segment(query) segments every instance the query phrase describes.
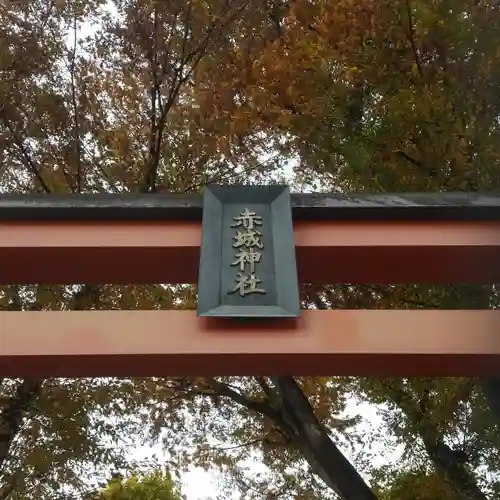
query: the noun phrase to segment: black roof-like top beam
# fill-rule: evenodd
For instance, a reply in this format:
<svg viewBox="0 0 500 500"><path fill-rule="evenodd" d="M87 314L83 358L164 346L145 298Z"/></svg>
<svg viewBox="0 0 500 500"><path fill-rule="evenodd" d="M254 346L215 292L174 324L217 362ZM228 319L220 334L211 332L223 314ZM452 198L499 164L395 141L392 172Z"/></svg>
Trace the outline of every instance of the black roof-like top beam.
<svg viewBox="0 0 500 500"><path fill-rule="evenodd" d="M292 194L292 208L294 220L491 220L500 220L500 193L430 193L367 195L363 194L342 195L317 193L307 194ZM0 220L6 221L27 220L35 221L120 220L126 221L155 220L202 220L202 196L198 194L161 194L101 194L57 195L47 194L25 195L5 194L0 196Z"/></svg>

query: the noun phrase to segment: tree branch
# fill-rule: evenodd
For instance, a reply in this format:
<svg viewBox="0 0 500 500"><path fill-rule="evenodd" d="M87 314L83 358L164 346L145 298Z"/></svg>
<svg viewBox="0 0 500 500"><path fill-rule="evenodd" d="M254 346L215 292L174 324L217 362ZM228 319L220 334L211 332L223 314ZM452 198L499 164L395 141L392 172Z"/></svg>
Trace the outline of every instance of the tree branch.
<svg viewBox="0 0 500 500"><path fill-rule="evenodd" d="M139 191L146 193L155 191L156 178L156 174L159 161L159 152L157 146L157 140L158 130L156 118L157 112L156 107L158 100L161 100L160 91L160 85L158 81L157 68L158 15L157 8L155 4L153 13L154 19L154 25L152 37L152 45L149 59L150 63L151 84L150 93L150 126L149 149L149 162L142 186Z"/></svg>
<svg viewBox="0 0 500 500"><path fill-rule="evenodd" d="M207 447L201 448L201 451L216 451L214 450L221 451L239 449L251 446L262 442L266 440L264 436L252 440L238 445L228 446L217 446Z"/></svg>
<svg viewBox="0 0 500 500"><path fill-rule="evenodd" d="M144 192L156 192L156 182L161 154L161 148L168 115L174 105L183 86L191 77L194 71L209 49L216 36L221 36L223 31L241 12L249 2L245 1L242 6L236 9L223 23L219 23L217 19L213 20L199 44L191 51L187 53L187 48L189 36L189 20L191 13L191 2L189 2L187 8L180 54L174 64L173 74L168 95L164 101L161 94L161 82L157 80L157 62L152 63L154 70L153 87L151 100L153 104L153 91L155 105L154 114L156 118L156 101L160 109L159 120L155 122L154 133L151 133L150 151L149 164L139 191ZM221 10L223 14L230 7L230 2L226 0ZM163 70L164 75L168 62L165 58ZM155 38L158 27L157 20L155 16ZM156 44L154 44L152 52L157 52ZM153 53L151 61L156 59Z"/></svg>
<svg viewBox="0 0 500 500"><path fill-rule="evenodd" d="M84 284L80 290L73 295L72 299L72 303L70 307L71 310L85 310L87 306L91 306L98 307L100 300L100 291L98 287L94 285Z"/></svg>
<svg viewBox="0 0 500 500"><path fill-rule="evenodd" d="M444 473L459 496L464 500L487 500L486 495L482 492L470 471L465 465L462 454L454 450L444 442L434 422L427 418L427 405L429 394L425 395L420 401L416 401L413 395L402 388L396 386L389 381L382 382L389 391L391 399L397 404L415 426L429 456L437 469Z"/></svg>
<svg viewBox="0 0 500 500"><path fill-rule="evenodd" d="M20 482L21 477L22 477L20 473L18 473L10 477L6 484L2 488L0 491L0 500L7 500L15 490L19 484Z"/></svg>
<svg viewBox="0 0 500 500"><path fill-rule="evenodd" d="M404 158L411 163L420 168L424 168L423 163L418 160L417 160L406 153L403 151L399 150L395 152L400 156Z"/></svg>
<svg viewBox="0 0 500 500"><path fill-rule="evenodd" d="M266 396L270 401L275 401L277 397L277 395L275 391L271 388L266 379L266 377L262 377L258 376L260 377L256 377L256 379Z"/></svg>
<svg viewBox="0 0 500 500"><path fill-rule="evenodd" d="M282 399L285 412L300 438L313 456L315 461L323 473L320 477L325 478L327 483L343 500L376 500L377 498L356 470L331 439L322 424L318 421L308 400L292 376L279 376L275 378L277 387Z"/></svg>
<svg viewBox="0 0 500 500"><path fill-rule="evenodd" d="M23 418L39 397L41 393L42 383L42 379L24 379L17 387L15 396L11 398L7 404L0 413L0 472L3 468L6 460L7 460L12 443L20 429Z"/></svg>
<svg viewBox="0 0 500 500"><path fill-rule="evenodd" d="M483 392L487 403L490 409L496 420L497 426L500 431L500 377L490 377L482 381Z"/></svg>
<svg viewBox="0 0 500 500"><path fill-rule="evenodd" d="M227 385L212 378L207 379L207 384L215 391L222 396L227 397L250 410L269 418L286 437L289 443L296 447L302 454L312 469L328 486L345 500L376 500L376 497L347 459L343 455L330 438L322 425L317 419L312 408L300 388L292 377L274 377L273 384L278 390L278 401L281 405L281 409L276 409L267 403L254 400ZM266 381L263 387L269 387ZM259 384L264 379L259 377ZM274 444L269 440L267 444Z"/></svg>
<svg viewBox="0 0 500 500"><path fill-rule="evenodd" d="M229 398L250 410L264 415L268 417L272 420L276 420L281 421L280 414L268 404L264 402L260 402L246 396L232 389L226 384L220 382L212 378L208 378L207 383L213 390L222 396Z"/></svg>
<svg viewBox="0 0 500 500"><path fill-rule="evenodd" d="M39 169L31 158L24 144L24 141L20 134L18 134L10 122L5 113L4 105L0 110L1 116L6 126L9 130L13 137L16 144L20 150L24 160L23 162L28 169L35 177L38 181L42 188L47 194L51 191L48 186L45 182L43 178Z"/></svg>
<svg viewBox="0 0 500 500"><path fill-rule="evenodd" d="M74 130L75 142L76 170L76 192L81 193L82 188L81 155L81 139L80 141L78 110L76 95L75 79L76 61L77 39L77 18L75 12L73 22L73 44L70 69L71 81L71 96L74 113ZM73 190L70 185L71 190Z"/></svg>
<svg viewBox="0 0 500 500"><path fill-rule="evenodd" d="M423 70L421 65L420 58L416 45L415 36L415 32L413 22L411 0L406 0L406 7L408 26L408 35L413 54L414 54L415 62L420 77L423 77Z"/></svg>

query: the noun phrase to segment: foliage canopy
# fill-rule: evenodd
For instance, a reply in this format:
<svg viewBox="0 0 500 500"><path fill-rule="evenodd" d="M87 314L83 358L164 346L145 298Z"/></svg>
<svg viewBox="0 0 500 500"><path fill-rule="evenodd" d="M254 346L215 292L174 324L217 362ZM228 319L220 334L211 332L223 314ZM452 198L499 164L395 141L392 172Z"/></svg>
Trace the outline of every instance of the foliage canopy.
<svg viewBox="0 0 500 500"><path fill-rule="evenodd" d="M110 0L4 0L0 5L0 192L22 193L141 192L196 192L204 183L269 182L286 179L298 190L361 191L426 191L498 189L500 176L500 49L500 6L492 0ZM242 499L311 499L347 498L478 500L500 497L500 423L493 410L500 387L498 380L452 379L394 379L252 377L236 378L61 380L1 380L0 390L0 500L65 500L95 492L94 474L160 468L158 463L133 463L126 452L141 443L163 442L170 468L179 471L192 464L222 471L221 489L228 495L238 489ZM193 308L196 290L187 286L128 286L76 284L72 286L5 286L0 289L0 307L4 310L36 310ZM306 308L486 308L498 305L494 286L366 286L337 285L319 289L305 286L301 293ZM98 499L118 500L180 497L169 477L155 473L109 484ZM366 420L353 409L352 401L379 413L378 419Z"/></svg>

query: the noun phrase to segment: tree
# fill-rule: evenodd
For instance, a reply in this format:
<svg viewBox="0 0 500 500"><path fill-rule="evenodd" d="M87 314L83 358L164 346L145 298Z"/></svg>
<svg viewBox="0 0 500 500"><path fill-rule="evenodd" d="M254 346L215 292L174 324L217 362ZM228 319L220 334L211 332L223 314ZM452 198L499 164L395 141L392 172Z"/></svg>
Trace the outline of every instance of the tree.
<svg viewBox="0 0 500 500"><path fill-rule="evenodd" d="M403 500L406 498L414 500L432 500L436 498L436 495L445 500L456 500L459 498L442 479L437 475L423 471L413 471L405 472L394 477L386 477L385 488L380 488L379 497L384 500Z"/></svg>
<svg viewBox="0 0 500 500"><path fill-rule="evenodd" d="M97 493L91 495L88 500L182 500L183 498L179 490L168 472L165 473L157 470L141 476L134 475L124 481L121 477L115 477L110 480L105 488Z"/></svg>

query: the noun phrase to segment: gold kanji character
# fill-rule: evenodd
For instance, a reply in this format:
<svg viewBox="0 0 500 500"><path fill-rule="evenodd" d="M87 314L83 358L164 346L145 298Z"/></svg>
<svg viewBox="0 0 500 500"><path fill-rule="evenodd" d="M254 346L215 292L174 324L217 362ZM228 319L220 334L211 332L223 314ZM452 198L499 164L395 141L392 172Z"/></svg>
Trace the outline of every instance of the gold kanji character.
<svg viewBox="0 0 500 500"><path fill-rule="evenodd" d="M254 248L250 248L249 250L240 250L236 255L236 260L230 265L233 266L239 265L241 271L245 271L245 264L249 264L251 273L254 273L255 269L255 264L260 262L261 257L261 253L254 250Z"/></svg>
<svg viewBox="0 0 500 500"><path fill-rule="evenodd" d="M239 292L240 296L244 296L251 293L267 293L264 289L257 288L257 284L261 282L254 274L246 275L242 273L238 273L235 278L235 280L237 283L236 285L229 293Z"/></svg>
<svg viewBox="0 0 500 500"><path fill-rule="evenodd" d="M243 225L244 228L250 230L254 229L254 225L258 226L262 225L262 217L257 215L255 212L250 212L248 208L244 208L246 209L237 217L232 218L237 222L230 227L239 227Z"/></svg>
<svg viewBox="0 0 500 500"><path fill-rule="evenodd" d="M243 232L238 230L236 235L232 238L236 240L232 247L239 248L243 246L248 248L252 247L256 247L262 250L263 245L259 238L263 235L258 231L250 230Z"/></svg>

